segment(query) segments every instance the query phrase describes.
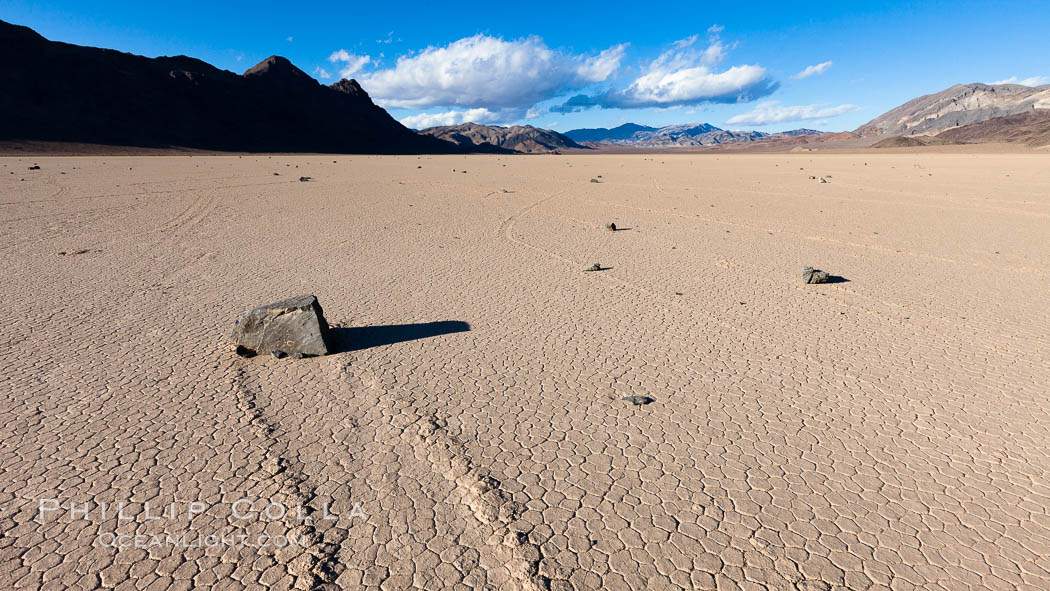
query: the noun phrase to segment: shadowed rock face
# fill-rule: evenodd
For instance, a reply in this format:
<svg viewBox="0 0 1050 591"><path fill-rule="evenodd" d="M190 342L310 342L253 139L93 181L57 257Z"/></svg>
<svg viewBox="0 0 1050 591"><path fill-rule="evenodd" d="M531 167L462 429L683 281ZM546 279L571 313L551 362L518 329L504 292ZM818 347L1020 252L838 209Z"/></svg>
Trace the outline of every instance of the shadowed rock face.
<svg viewBox="0 0 1050 591"><path fill-rule="evenodd" d="M243 313L237 321L230 338L237 345L258 354L274 354L279 357L287 355L295 357L328 355L329 328L321 307L316 297L312 295L303 295L248 310Z"/></svg>
<svg viewBox="0 0 1050 591"><path fill-rule="evenodd" d="M347 79L325 87L281 57L272 56L241 75L218 69L200 60L183 56L150 58L116 51L49 41L28 28L0 21L0 139L76 142L153 147L185 147L216 150L363 153L449 153L466 151L450 143L413 133L372 102L357 82Z"/></svg>

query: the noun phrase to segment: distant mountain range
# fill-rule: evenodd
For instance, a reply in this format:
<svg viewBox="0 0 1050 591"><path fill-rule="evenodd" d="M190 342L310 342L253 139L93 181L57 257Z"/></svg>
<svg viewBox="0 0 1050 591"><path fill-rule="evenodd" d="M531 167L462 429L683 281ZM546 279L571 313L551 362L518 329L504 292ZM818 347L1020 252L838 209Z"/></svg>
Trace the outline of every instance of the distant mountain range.
<svg viewBox="0 0 1050 591"><path fill-rule="evenodd" d="M779 139L807 135L821 135L825 132L808 129L800 129L775 133L768 133L756 131L736 131L724 130L707 123L681 124L657 128L628 123L615 128L579 129L569 131L564 134L575 141L596 144L609 144L641 148L669 148L707 146Z"/></svg>
<svg viewBox="0 0 1050 591"><path fill-rule="evenodd" d="M0 139L50 141L150 147L183 147L235 151L331 152L344 153L457 153L465 150L455 144L411 132L374 103L356 81L346 79L325 87L281 57L272 56L240 75L216 68L200 60L183 56L150 58L116 51L49 41L30 29L0 21Z"/></svg>
<svg viewBox="0 0 1050 591"><path fill-rule="evenodd" d="M494 152L547 153L567 149L588 149L564 135L554 131L537 128L528 125L507 127L482 125L474 123L465 123L461 125L432 127L419 131L419 133L445 140L466 148L478 151Z"/></svg>

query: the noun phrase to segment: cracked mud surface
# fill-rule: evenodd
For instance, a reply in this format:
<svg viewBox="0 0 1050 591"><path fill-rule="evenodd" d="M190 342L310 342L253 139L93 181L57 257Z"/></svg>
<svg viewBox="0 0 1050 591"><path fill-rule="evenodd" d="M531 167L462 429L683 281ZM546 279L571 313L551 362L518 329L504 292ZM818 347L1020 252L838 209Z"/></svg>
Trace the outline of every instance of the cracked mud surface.
<svg viewBox="0 0 1050 591"><path fill-rule="evenodd" d="M21 182L0 178L0 252L3 256L0 386L0 588L55 589L848 589L1050 589L1050 166L1045 155L897 154L458 157L293 156L53 157ZM316 293L340 343L337 355L301 360L236 357L225 337L243 309L302 293ZM148 543L168 535L192 541L216 534L295 543ZM808 264L846 279L835 284L803 285L798 274ZM24 171L27 159L0 158L1 168ZM41 499L54 500L59 509L41 513ZM623 402L632 395L653 400L642 406ZM600 259L603 273L579 272Z"/></svg>

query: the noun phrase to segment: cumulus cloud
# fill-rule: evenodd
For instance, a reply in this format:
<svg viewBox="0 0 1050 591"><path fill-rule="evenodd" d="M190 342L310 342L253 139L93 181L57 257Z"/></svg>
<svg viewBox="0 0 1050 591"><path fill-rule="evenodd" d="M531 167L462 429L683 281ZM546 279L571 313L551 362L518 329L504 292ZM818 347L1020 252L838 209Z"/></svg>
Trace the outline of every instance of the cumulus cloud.
<svg viewBox="0 0 1050 591"><path fill-rule="evenodd" d="M517 117L497 111L492 111L486 108L475 108L467 110L451 110L446 112L432 113L422 113L403 118L399 121L407 127L415 129L424 129L429 127L455 125L468 122L487 124L499 122Z"/></svg>
<svg viewBox="0 0 1050 591"><path fill-rule="evenodd" d="M442 47L429 47L417 53L399 58L395 67L376 71L362 78L361 83L373 98L387 107L420 109L435 106L500 109L511 108L524 109L567 90L606 80L618 69L624 54L625 45L617 45L592 56L570 54L551 49L538 37L510 40L480 34L459 40Z"/></svg>
<svg viewBox="0 0 1050 591"><path fill-rule="evenodd" d="M1011 77L1003 80L992 82L992 84L1017 84L1031 87L1044 85L1045 84L1050 84L1050 77L1042 76L1035 76L1019 80L1015 75Z"/></svg>
<svg viewBox="0 0 1050 591"><path fill-rule="evenodd" d="M850 104L832 106L817 104L790 106L782 105L777 101L768 101L759 104L750 112L737 115L728 119L727 123L731 125L741 124L748 125L764 125L794 121L817 120L859 110L858 106Z"/></svg>
<svg viewBox="0 0 1050 591"><path fill-rule="evenodd" d="M713 28L708 47L701 49L696 47L697 35L675 42L672 47L644 67L642 73L622 90L610 90L594 95L579 94L569 99L563 104L550 109L556 112L574 112L593 107L610 108L639 108L652 107L665 108L706 103L728 103L747 102L772 93L779 86L770 79L765 68L757 65L737 65L721 71L715 70L726 58L732 47L724 44L717 35L718 28Z"/></svg>
<svg viewBox="0 0 1050 591"><path fill-rule="evenodd" d="M329 56L328 61L335 64L342 64L341 68L339 72L342 78L349 78L373 61L369 55L360 56L348 52L344 49L339 49Z"/></svg>
<svg viewBox="0 0 1050 591"><path fill-rule="evenodd" d="M792 79L799 80L807 78L811 76L821 74L831 67L833 62L829 60L818 64L808 66L804 69L791 77Z"/></svg>
<svg viewBox="0 0 1050 591"><path fill-rule="evenodd" d="M596 56L583 59L576 70L579 80L586 82L602 82L608 79L619 67L624 56L627 44L620 44L602 51Z"/></svg>

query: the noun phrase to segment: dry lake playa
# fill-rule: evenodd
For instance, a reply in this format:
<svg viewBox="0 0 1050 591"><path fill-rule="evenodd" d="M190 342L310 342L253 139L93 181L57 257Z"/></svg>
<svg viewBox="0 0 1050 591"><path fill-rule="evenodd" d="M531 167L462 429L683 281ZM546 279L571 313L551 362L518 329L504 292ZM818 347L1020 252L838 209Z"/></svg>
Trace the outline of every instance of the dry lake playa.
<svg viewBox="0 0 1050 591"><path fill-rule="evenodd" d="M26 156L0 158L0 251L2 258L0 345L0 587L55 589L744 589L1024 589L1050 589L1050 156L1045 150L961 149L840 153L401 156L292 155ZM235 356L227 336L243 309L301 294L317 295L338 346L330 355L299 360ZM804 265L830 272L829 284L802 283Z"/></svg>

